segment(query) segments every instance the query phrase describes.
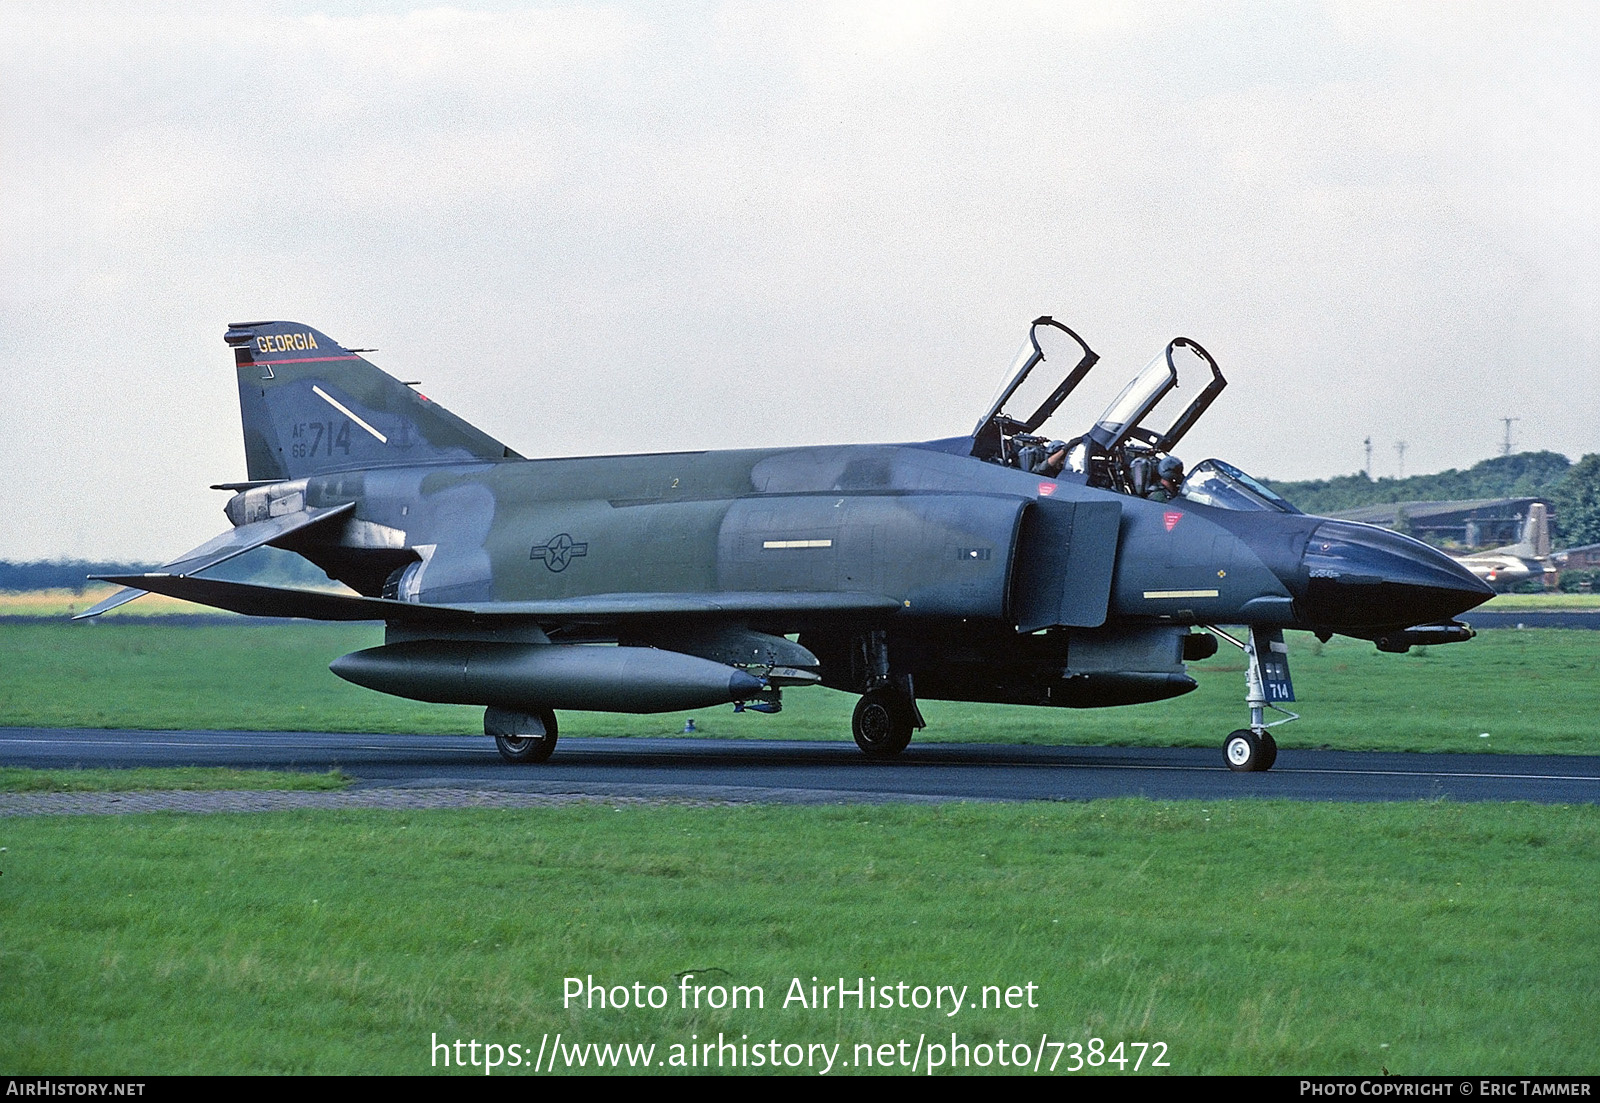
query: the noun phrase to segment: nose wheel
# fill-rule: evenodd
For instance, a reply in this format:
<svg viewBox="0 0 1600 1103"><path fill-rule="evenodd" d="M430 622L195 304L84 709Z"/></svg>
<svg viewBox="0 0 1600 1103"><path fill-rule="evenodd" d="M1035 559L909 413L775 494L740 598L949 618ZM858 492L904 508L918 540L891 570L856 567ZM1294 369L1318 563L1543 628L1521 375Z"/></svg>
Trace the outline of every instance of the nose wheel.
<svg viewBox="0 0 1600 1103"><path fill-rule="evenodd" d="M1263 772L1271 768L1277 758L1277 745L1271 734L1265 731L1257 732L1247 728L1236 730L1228 736L1224 746L1225 758L1229 769L1238 772Z"/></svg>

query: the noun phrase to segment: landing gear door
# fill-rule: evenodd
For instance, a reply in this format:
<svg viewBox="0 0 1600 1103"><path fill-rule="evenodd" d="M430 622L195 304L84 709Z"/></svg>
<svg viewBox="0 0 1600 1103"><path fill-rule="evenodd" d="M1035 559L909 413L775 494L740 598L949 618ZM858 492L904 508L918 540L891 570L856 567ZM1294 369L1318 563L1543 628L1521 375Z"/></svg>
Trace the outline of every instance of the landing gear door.
<svg viewBox="0 0 1600 1103"><path fill-rule="evenodd" d="M1273 628L1252 627L1248 650L1251 666L1247 674L1247 694L1251 704L1258 698L1270 706L1295 702L1295 696L1288 664L1287 649L1282 630Z"/></svg>
<svg viewBox="0 0 1600 1103"><path fill-rule="evenodd" d="M1042 499L1032 504L1023 518L1015 560L1012 603L1019 633L1054 627L1100 627L1106 621L1119 537L1121 504L1117 502L1068 502Z"/></svg>

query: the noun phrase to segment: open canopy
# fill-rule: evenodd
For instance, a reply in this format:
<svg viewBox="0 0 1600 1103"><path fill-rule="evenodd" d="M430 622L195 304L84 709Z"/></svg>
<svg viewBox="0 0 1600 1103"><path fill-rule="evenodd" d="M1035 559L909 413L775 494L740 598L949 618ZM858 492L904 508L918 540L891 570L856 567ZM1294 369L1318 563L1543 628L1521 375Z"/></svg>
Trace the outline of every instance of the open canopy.
<svg viewBox="0 0 1600 1103"><path fill-rule="evenodd" d="M1183 337L1175 339L1121 390L1095 422L1072 437L1084 456L1109 453L1134 440L1148 450L1166 452L1176 445L1227 385L1213 358L1198 343ZM991 404L973 430L973 456L1017 467L1027 446L1048 444L1039 431L1100 360L1076 332L1046 315L1036 320ZM1178 384L1181 370L1191 377L1201 370L1209 373L1207 384L1163 431L1152 430L1143 423Z"/></svg>
<svg viewBox="0 0 1600 1103"><path fill-rule="evenodd" d="M973 455L1013 465L1016 457L1011 445L1013 438L1032 435L1053 413L1100 359L1077 333L1046 315L1034 321L994 400L974 429Z"/></svg>
<svg viewBox="0 0 1600 1103"><path fill-rule="evenodd" d="M1192 501L1221 508L1297 512L1294 507L1242 471L1219 460L1205 460L1183 481L1180 466L1172 486L1158 487L1166 459L1228 384L1213 357L1198 343L1186 337L1175 338L1118 392L1095 421L1055 440L1043 435L1044 427L1100 360L1077 333L1048 316L1036 319L994 398L972 433L972 455L985 460L1038 473L1069 478L1136 496L1177 493ZM1150 423L1163 402L1186 381L1206 381L1170 422Z"/></svg>

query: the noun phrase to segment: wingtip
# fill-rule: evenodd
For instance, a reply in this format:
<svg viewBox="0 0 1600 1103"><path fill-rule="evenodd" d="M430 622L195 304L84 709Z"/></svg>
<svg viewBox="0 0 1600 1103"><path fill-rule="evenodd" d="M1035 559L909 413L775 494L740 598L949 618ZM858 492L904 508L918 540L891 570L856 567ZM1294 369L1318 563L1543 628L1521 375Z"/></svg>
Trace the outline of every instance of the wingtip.
<svg viewBox="0 0 1600 1103"><path fill-rule="evenodd" d="M116 582L122 584L123 588L87 609L72 616L71 620L76 621L95 617L145 595L146 591L128 584L129 578L114 576L90 576L93 580Z"/></svg>

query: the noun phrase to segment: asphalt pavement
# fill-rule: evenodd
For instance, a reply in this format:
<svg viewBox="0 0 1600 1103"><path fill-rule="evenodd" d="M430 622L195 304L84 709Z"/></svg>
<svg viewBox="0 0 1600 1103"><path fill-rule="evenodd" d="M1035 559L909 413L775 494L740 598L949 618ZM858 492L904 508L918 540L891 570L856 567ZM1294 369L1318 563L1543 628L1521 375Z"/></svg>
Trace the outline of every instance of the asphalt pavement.
<svg viewBox="0 0 1600 1103"><path fill-rule="evenodd" d="M869 761L849 742L741 741L686 738L564 738L545 765L514 765L503 762L488 737L285 732L0 728L0 766L51 767L217 766L323 771L337 767L357 778L356 789L439 789L660 799L781 801L803 803L980 800L1083 800L1127 795L1169 800L1254 798L1335 801L1527 801L1547 803L1600 803L1600 757L1368 752L1282 748L1271 772L1237 775L1224 767L1221 750L916 743L892 762Z"/></svg>

